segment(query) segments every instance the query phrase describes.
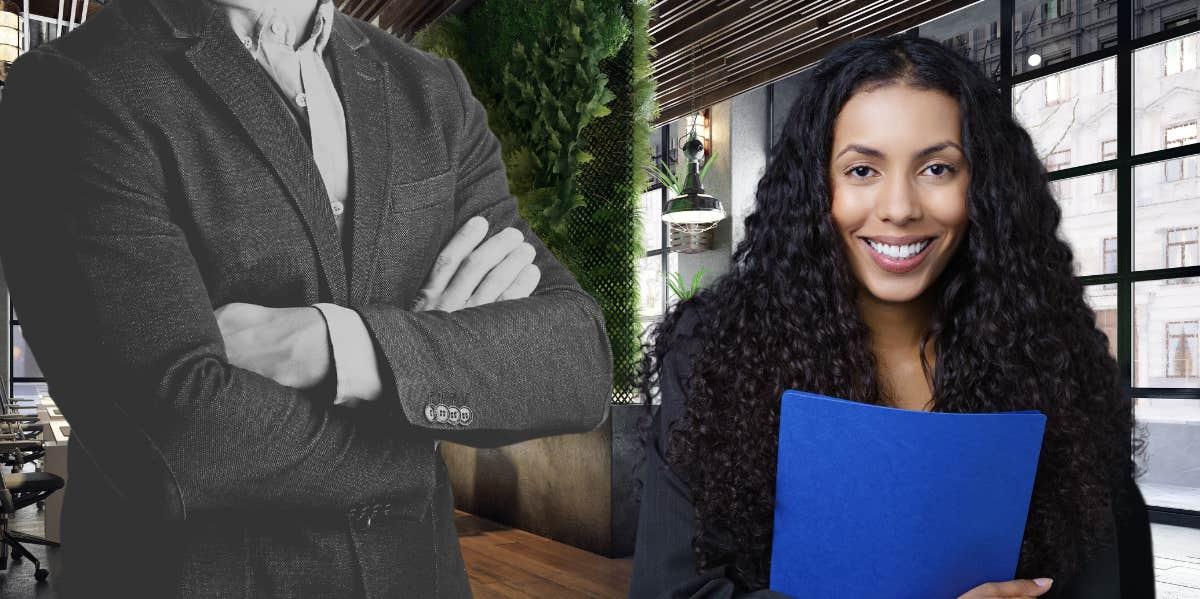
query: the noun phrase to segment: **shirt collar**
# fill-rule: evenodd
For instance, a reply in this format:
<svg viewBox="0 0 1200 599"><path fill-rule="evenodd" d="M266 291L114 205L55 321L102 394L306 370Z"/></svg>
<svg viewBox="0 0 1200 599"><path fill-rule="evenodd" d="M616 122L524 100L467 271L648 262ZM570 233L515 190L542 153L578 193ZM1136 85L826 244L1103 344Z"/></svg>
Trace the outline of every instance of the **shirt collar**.
<svg viewBox="0 0 1200 599"><path fill-rule="evenodd" d="M284 44L290 48L295 47L299 32L293 31L294 27L292 23L278 8L285 3L292 3L300 0L214 0L225 9L235 33L240 37L252 39L256 44L266 41ZM323 53L332 30L335 6L332 0L315 0L315 17L312 21L312 27L297 50L310 48L319 54Z"/></svg>

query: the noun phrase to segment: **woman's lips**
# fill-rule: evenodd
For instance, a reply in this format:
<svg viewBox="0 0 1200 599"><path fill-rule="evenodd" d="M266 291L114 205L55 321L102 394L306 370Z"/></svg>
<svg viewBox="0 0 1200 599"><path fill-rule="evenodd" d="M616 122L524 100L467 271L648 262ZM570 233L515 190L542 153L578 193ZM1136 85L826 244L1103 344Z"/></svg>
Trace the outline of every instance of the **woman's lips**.
<svg viewBox="0 0 1200 599"><path fill-rule="evenodd" d="M937 239L930 240L921 251L907 258L895 258L880 253L873 248L867 240L863 238L858 238L879 267L891 273L900 274L913 270L921 264L930 251Z"/></svg>

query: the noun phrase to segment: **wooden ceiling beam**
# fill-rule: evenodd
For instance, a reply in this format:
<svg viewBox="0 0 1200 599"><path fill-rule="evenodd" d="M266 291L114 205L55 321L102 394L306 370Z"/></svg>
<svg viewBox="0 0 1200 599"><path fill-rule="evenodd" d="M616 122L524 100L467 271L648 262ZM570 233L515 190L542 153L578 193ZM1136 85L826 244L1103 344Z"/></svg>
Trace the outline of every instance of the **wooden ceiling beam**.
<svg viewBox="0 0 1200 599"><path fill-rule="evenodd" d="M743 14L741 21L723 21L718 25L679 0L664 0L653 6L667 11L668 24L652 20L651 31L668 32L671 39L654 42L657 47L672 47L683 42L695 43L695 78L691 76L691 45L684 44L653 59L656 96L661 111L655 126L688 114L693 106L702 108L788 76L814 63L842 42L870 35L893 35L969 4L973 0L883 0L844 2L798 2L776 1L742 2L745 6L735 10L725 2L703 2L711 10L723 10L723 15ZM689 32L684 23L689 23L696 28Z"/></svg>

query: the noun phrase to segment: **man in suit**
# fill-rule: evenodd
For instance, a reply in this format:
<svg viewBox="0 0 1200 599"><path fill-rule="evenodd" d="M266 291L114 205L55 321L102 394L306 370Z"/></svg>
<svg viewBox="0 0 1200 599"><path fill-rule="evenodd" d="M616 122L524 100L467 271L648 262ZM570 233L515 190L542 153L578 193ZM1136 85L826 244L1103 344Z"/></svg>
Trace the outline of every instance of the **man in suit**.
<svg viewBox="0 0 1200 599"><path fill-rule="evenodd" d="M607 415L612 361L599 308L520 220L485 112L455 63L416 50L396 38L312 1L296 20L259 21L250 0L115 0L73 33L28 52L13 65L0 113L6 148L0 163L0 257L28 342L73 430L63 520L63 589L79 595L189 596L458 597L470 594L454 528L451 493L436 443L440 438L484 447L593 428ZM266 43L321 52L296 57ZM532 269L526 267L521 242L532 246Z"/></svg>

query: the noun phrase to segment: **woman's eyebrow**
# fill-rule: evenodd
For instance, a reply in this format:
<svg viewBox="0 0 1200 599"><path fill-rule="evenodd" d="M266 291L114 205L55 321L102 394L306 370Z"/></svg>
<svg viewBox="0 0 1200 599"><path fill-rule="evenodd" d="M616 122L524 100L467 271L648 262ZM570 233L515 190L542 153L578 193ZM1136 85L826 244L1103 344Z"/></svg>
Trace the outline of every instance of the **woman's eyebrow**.
<svg viewBox="0 0 1200 599"><path fill-rule="evenodd" d="M960 152L965 153L959 144L948 140L933 145L914 153L913 158L921 158L928 155L949 147L957 148ZM885 155L879 150L858 144L851 144L846 147L834 157L834 161L843 154L850 151L855 151L866 155L881 158Z"/></svg>

